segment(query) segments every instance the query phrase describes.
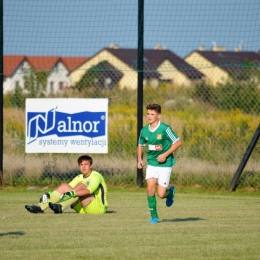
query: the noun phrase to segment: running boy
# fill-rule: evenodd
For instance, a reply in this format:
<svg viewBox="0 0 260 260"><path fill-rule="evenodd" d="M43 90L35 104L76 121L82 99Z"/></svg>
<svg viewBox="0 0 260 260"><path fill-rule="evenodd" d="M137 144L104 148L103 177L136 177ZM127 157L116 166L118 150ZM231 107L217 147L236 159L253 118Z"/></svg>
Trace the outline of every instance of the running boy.
<svg viewBox="0 0 260 260"><path fill-rule="evenodd" d="M107 187L103 177L99 172L92 170L92 165L93 161L91 157L87 155L83 155L78 158L78 163L81 173L72 180L69 184L65 183L62 184L52 192L48 192L43 194L38 205L25 205L25 207L29 212L34 213L44 213L44 210L50 207L56 214L61 213L70 206L78 213L83 214L105 214L108 205L107 196Z"/></svg>
<svg viewBox="0 0 260 260"><path fill-rule="evenodd" d="M174 201L175 188L172 185L168 190L167 188L169 184L171 175L172 167L176 162L173 153L181 146L181 142L176 133L172 130L170 126L160 122L161 110L161 106L157 104L149 104L146 106L147 112L147 116L149 124L141 129L137 150L137 168L142 169L144 164L142 158L144 146L148 144L147 155L146 181L147 183L147 194L148 206L150 210L151 218L150 223L153 224L159 222L156 206L156 199L155 195L156 191L156 185L158 182L158 189L157 194L161 199L166 198L166 206L170 207Z"/></svg>

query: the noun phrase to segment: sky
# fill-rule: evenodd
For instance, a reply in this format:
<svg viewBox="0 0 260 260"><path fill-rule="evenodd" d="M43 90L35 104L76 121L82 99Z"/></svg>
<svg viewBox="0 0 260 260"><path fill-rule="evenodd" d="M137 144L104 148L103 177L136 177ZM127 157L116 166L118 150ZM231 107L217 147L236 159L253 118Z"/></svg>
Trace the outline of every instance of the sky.
<svg viewBox="0 0 260 260"><path fill-rule="evenodd" d="M102 49L108 47L112 43L117 45L121 48L137 48L138 38L138 0L40 0L4 0L4 54L26 55L77 56L90 57ZM233 51L235 47L241 46L244 51L253 51L258 52L260 48L260 0L144 0L144 49L153 48L158 44L171 51L183 58L202 45L209 51L213 45L224 46L229 51Z"/></svg>

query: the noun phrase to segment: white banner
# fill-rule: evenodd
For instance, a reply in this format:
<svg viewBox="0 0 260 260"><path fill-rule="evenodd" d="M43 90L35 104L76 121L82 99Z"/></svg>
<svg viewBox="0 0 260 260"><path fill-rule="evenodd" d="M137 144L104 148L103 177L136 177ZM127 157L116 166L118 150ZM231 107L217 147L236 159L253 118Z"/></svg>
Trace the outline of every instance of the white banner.
<svg viewBox="0 0 260 260"><path fill-rule="evenodd" d="M67 99L63 98L53 99L38 99L26 99L26 141L25 152L30 153L108 153L108 103L108 99L90 99L78 98Z"/></svg>

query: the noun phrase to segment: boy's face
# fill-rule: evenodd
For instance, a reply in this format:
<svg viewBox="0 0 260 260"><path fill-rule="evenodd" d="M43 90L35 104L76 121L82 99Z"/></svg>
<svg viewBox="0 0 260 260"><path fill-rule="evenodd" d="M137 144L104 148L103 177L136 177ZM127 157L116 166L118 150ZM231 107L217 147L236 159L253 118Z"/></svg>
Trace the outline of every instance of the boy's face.
<svg viewBox="0 0 260 260"><path fill-rule="evenodd" d="M158 113L154 110L149 110L148 108L147 112L147 116L149 124L152 124L159 121L160 117L160 114Z"/></svg>
<svg viewBox="0 0 260 260"><path fill-rule="evenodd" d="M91 164L90 166L90 162L86 160L83 160L79 165L80 171L84 174L82 175L87 175L91 172L92 166Z"/></svg>

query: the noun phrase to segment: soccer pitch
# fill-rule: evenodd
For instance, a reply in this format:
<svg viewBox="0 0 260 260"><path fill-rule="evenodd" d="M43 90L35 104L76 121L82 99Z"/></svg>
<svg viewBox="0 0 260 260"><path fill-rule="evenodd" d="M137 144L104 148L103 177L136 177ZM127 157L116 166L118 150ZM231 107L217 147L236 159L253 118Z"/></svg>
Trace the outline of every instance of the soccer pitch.
<svg viewBox="0 0 260 260"><path fill-rule="evenodd" d="M0 190L0 259L7 259L98 259L181 259L185 260L210 259L234 259L245 260L260 259L259 243L260 239L260 223L259 219L260 211L259 193L237 192L233 193L223 192L213 192L177 191L175 202L172 207L167 208L164 200L157 199L157 206L160 220L160 224L149 224L150 215L147 207L146 192L144 188L128 190L110 190L108 195L109 201L108 213L104 215L79 215L70 209L61 214L55 214L49 209L43 214L31 214L24 208L25 204L37 203L44 190L40 189L29 191L25 189Z"/></svg>

